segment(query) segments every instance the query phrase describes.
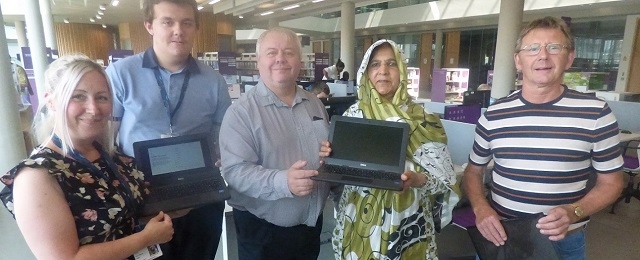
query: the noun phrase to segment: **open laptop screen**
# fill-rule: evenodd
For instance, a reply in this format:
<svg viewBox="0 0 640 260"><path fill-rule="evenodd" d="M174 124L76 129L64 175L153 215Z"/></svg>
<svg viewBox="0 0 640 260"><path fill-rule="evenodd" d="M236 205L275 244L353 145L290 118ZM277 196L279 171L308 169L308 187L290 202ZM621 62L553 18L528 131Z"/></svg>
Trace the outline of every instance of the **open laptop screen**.
<svg viewBox="0 0 640 260"><path fill-rule="evenodd" d="M401 151L407 147L403 147L403 141L404 129L399 127L393 127L371 124L366 124L344 121L335 121L332 139L332 151L331 158L344 160L365 162L397 167L406 159L400 157L404 155Z"/></svg>
<svg viewBox="0 0 640 260"><path fill-rule="evenodd" d="M182 143L164 146L153 147L148 150L150 168L153 175L159 175L167 173L195 169L205 167L204 155L202 149L201 143L196 141L192 142Z"/></svg>
<svg viewBox="0 0 640 260"><path fill-rule="evenodd" d="M209 139L210 134L204 133L199 134L193 134L174 137L157 139L135 142L133 146L138 169L143 172L147 177L154 176L162 176L163 180L167 175L173 175L192 174L204 172L210 172L214 168L214 164Z"/></svg>

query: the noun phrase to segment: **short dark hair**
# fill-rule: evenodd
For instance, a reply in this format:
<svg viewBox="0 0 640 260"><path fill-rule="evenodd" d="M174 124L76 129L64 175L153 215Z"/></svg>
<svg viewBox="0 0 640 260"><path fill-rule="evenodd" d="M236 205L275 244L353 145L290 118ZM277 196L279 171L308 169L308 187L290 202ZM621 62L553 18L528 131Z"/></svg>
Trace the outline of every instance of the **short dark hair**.
<svg viewBox="0 0 640 260"><path fill-rule="evenodd" d="M318 94L323 92L327 95L331 94L330 93L330 89L327 83L320 81L318 82L316 82L310 91L312 93L317 95Z"/></svg>
<svg viewBox="0 0 640 260"><path fill-rule="evenodd" d="M338 59L338 61L336 63L336 67L340 67L344 68L345 66L345 64L340 60L342 59Z"/></svg>
<svg viewBox="0 0 640 260"><path fill-rule="evenodd" d="M554 17L548 16L547 17L536 19L527 24L521 31L517 40L516 45L516 53L522 48L522 41L525 36L530 32L535 29L556 29L562 32L566 39L567 49L573 51L575 48L575 40L573 35L569 27L562 19Z"/></svg>
<svg viewBox="0 0 640 260"><path fill-rule="evenodd" d="M197 2L194 0L144 0L143 7L143 14L145 22L152 23L155 16L154 10L154 6L163 2L167 2L182 6L187 6L191 7L194 13L194 16L196 28L199 28L199 15Z"/></svg>

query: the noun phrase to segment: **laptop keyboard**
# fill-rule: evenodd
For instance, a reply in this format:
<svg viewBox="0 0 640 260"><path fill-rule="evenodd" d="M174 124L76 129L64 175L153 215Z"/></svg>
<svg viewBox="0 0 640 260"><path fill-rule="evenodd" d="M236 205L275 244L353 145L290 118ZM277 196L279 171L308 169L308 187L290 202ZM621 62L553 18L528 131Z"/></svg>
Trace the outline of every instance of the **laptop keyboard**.
<svg viewBox="0 0 640 260"><path fill-rule="evenodd" d="M366 178L386 180L398 180L400 176L396 173L382 171L368 170L343 166L333 165L324 165L327 172L331 172L353 176L357 177Z"/></svg>
<svg viewBox="0 0 640 260"><path fill-rule="evenodd" d="M213 180L208 180L201 182L187 183L187 184L172 186L157 187L152 189L151 192L153 196L148 197L147 202L161 201L176 198L208 192L217 191L225 185L221 183L222 180L215 179Z"/></svg>

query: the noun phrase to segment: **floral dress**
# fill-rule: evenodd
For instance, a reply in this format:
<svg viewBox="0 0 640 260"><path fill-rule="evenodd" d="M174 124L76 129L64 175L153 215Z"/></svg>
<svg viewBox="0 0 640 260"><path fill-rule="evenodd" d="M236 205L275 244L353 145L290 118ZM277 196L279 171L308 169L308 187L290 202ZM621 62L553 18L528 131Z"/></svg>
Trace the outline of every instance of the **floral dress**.
<svg viewBox="0 0 640 260"><path fill-rule="evenodd" d="M37 147L31 156L20 163L0 179L6 186L0 194L3 204L13 215L13 196L12 192L13 180L20 171L26 167L47 169L50 175L56 179L63 192L75 221L79 241L81 245L97 243L115 240L133 234L136 223L137 213L143 204L143 187L144 178L143 174L134 168L133 158L120 154L114 155L114 161L119 171L127 180L131 193L125 189L119 179L125 180L125 178L113 176L106 161L101 158L91 162L109 177L109 181L94 174L86 167L74 160L45 147Z"/></svg>

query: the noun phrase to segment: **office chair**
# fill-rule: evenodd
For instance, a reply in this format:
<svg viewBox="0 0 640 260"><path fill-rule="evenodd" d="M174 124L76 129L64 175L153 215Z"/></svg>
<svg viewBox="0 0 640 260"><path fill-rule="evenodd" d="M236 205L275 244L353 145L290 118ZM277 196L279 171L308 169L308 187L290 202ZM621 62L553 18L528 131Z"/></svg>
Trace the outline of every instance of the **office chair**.
<svg viewBox="0 0 640 260"><path fill-rule="evenodd" d="M629 175L629 178L627 186L622 192L621 196L613 203L610 213L615 214L614 210L617 204L624 199L626 203L630 203L631 198L633 197L640 200L640 183L636 184L634 189L634 177L640 173L640 140L634 140L627 142L622 153L624 162L623 166L625 174Z"/></svg>

